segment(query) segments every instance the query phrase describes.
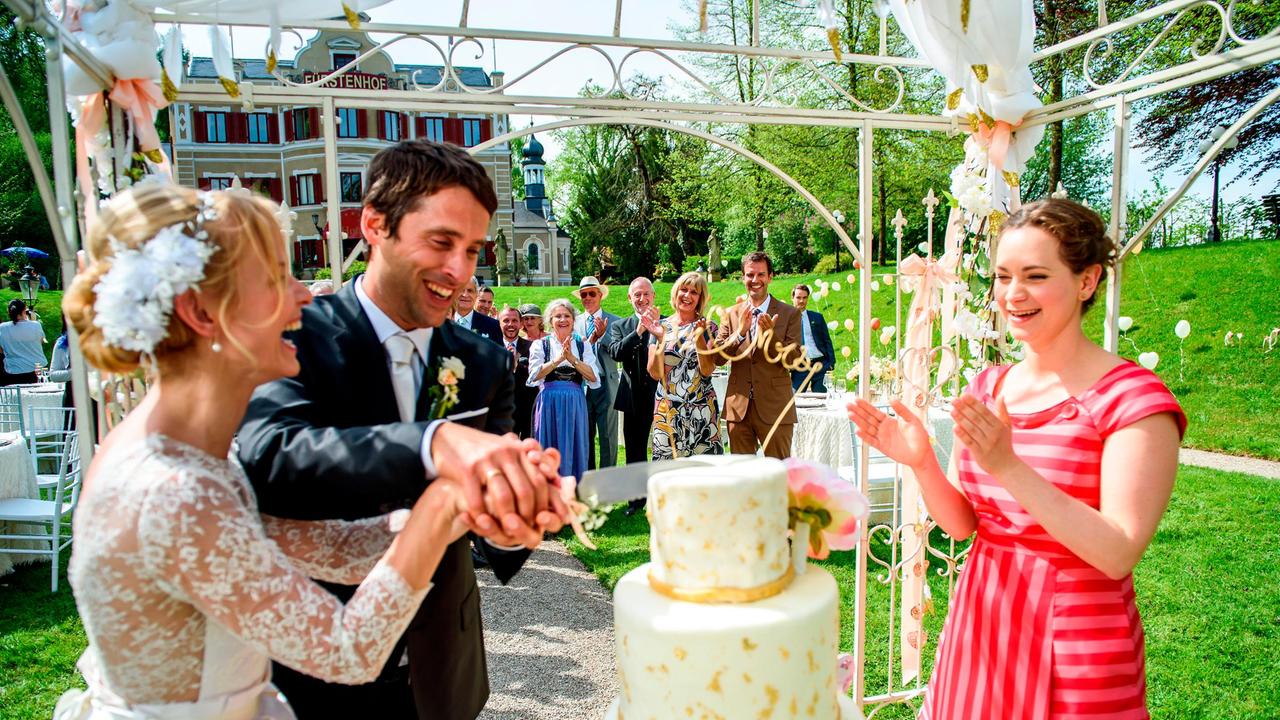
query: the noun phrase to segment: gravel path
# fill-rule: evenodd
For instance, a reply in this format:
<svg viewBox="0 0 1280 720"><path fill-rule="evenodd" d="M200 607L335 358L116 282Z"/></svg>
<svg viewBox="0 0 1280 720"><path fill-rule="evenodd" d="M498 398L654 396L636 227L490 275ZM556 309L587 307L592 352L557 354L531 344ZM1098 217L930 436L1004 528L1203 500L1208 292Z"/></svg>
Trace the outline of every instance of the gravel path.
<svg viewBox="0 0 1280 720"><path fill-rule="evenodd" d="M612 597L592 574L557 541L546 541L507 586L501 586L489 571L478 571L491 690L491 696L479 720L563 720L567 718L590 720L601 718L617 691L614 658Z"/></svg>
<svg viewBox="0 0 1280 720"><path fill-rule="evenodd" d="M1183 464L1214 469L1249 474L1274 479L1280 479L1280 462L1249 457L1229 455L1186 448L1182 448L1179 455L1179 462Z"/></svg>

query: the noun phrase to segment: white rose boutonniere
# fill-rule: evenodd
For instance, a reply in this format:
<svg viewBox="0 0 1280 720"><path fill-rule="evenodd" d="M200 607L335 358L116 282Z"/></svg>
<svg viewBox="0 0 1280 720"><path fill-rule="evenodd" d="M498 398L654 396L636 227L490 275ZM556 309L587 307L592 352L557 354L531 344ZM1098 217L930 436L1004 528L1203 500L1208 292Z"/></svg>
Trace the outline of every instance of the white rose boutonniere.
<svg viewBox="0 0 1280 720"><path fill-rule="evenodd" d="M428 390L432 398L432 403L429 414L431 419L441 419L459 402L459 382L465 378L465 366L461 360L455 357L449 357L441 360L436 376L437 384Z"/></svg>

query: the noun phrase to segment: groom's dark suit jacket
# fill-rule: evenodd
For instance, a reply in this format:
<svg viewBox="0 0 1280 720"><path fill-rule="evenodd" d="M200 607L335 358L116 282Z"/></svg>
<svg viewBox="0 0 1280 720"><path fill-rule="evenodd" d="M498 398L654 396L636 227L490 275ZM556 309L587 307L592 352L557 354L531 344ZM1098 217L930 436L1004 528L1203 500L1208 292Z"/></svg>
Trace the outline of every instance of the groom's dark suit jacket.
<svg viewBox="0 0 1280 720"><path fill-rule="evenodd" d="M302 328L293 335L302 369L298 376L268 383L256 389L238 436L239 457L253 485L262 513L295 519L359 519L411 506L427 485L420 454L437 369L442 358L458 357L467 370L459 385L459 402L448 411L450 416L484 409L457 422L498 434L513 430L514 391L510 356L505 349L448 321L433 331L415 422L400 422L385 353L350 283L336 294L320 297L303 311ZM376 684L355 687L323 683L276 666L277 684L302 718L348 716L411 716L414 702L420 719L473 720L483 708L489 691L482 636L479 596L469 545L465 537L449 546L433 579L434 584ZM504 582L517 572L528 555L527 551L503 552L477 540L498 578ZM397 666L407 643L413 702L409 702L404 669ZM324 585L345 602L356 588Z"/></svg>

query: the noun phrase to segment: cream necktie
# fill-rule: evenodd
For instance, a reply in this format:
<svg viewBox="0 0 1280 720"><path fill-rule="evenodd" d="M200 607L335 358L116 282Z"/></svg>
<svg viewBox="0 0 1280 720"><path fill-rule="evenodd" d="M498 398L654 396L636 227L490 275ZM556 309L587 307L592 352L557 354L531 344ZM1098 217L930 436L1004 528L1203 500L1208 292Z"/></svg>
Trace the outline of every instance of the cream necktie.
<svg viewBox="0 0 1280 720"><path fill-rule="evenodd" d="M405 422L413 421L416 413L416 386L417 382L413 366L413 357L416 351L416 346L408 336L402 333L398 333L387 338L384 345L391 362L391 379L401 420Z"/></svg>

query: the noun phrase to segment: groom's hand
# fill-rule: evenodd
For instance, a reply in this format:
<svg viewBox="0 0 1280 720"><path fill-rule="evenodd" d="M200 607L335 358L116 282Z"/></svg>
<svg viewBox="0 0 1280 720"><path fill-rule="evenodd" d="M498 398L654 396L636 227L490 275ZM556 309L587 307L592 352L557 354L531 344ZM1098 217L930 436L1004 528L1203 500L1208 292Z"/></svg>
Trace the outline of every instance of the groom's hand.
<svg viewBox="0 0 1280 720"><path fill-rule="evenodd" d="M432 437L432 459L442 478L457 482L462 488L478 534L502 545L536 545L542 536L538 528L539 515L548 511L550 494L547 474L542 466L541 448L532 440L521 441L513 434L497 436L454 423L443 423Z"/></svg>

